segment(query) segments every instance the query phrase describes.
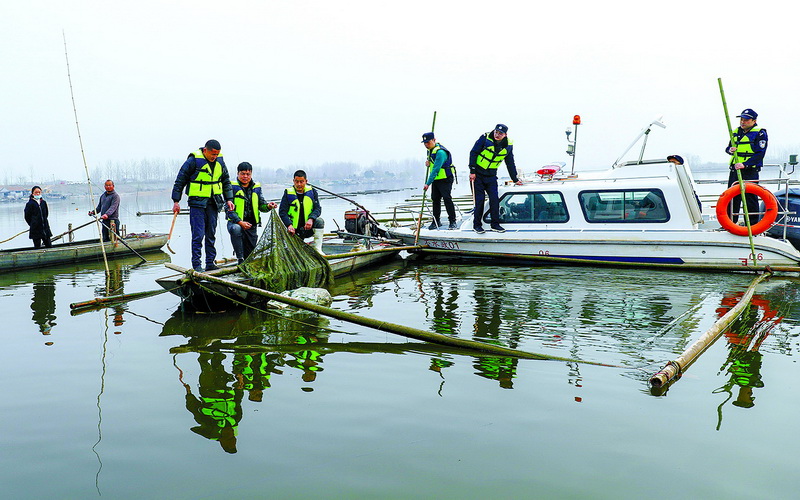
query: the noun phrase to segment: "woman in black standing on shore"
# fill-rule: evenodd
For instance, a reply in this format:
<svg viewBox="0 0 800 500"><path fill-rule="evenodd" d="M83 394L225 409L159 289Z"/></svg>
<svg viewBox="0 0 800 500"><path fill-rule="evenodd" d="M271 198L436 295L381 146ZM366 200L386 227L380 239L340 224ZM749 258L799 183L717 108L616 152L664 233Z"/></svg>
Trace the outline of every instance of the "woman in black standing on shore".
<svg viewBox="0 0 800 500"><path fill-rule="evenodd" d="M46 202L42 197L42 189L38 186L34 186L31 191L30 198L24 209L24 215L26 223L30 226L29 238L33 240L33 244L35 249L43 247L49 248L52 246L51 241L52 234L48 220L48 207Z"/></svg>

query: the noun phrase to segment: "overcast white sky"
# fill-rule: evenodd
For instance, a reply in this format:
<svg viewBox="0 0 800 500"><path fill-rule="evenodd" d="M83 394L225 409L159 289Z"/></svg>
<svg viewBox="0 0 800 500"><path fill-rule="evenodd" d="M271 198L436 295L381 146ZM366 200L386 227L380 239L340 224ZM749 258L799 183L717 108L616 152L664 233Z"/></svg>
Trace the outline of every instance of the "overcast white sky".
<svg viewBox="0 0 800 500"><path fill-rule="evenodd" d="M23 172L29 177L85 179L67 78L62 30L66 38L78 117L89 167L142 158L174 158L175 171L187 154L212 137L220 140L229 166L248 160L258 169L351 160L365 167L376 161L425 157L420 135L430 129L433 111L437 110L436 136L453 152L456 164L465 170L469 149L478 136L500 122L508 124L520 168L531 171L551 161L566 161L564 131L575 113L583 118L578 134L577 167L610 165L647 123L663 114L668 129L652 132L646 157L676 153L706 161L725 161L726 127L716 79L722 77L732 118L747 106L756 110L774 151L800 149L799 127L797 6L783 2L611 1L416 1L391 2L346 0L240 1L144 1L135 2L30 0L3 3L0 39L4 72L0 82L4 152L3 168Z"/></svg>

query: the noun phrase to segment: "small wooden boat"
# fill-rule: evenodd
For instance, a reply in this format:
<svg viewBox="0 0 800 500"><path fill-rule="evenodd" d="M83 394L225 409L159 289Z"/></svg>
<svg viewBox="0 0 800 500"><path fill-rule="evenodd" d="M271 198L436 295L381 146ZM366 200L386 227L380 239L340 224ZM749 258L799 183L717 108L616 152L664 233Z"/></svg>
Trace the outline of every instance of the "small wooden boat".
<svg viewBox="0 0 800 500"><path fill-rule="evenodd" d="M29 247L4 250L0 250L0 271L5 271L35 268L60 264L102 260L102 250L99 239L56 244L49 248L34 249ZM132 249L139 253L157 251L166 244L169 235L145 232L145 233L128 234L124 240L125 244L119 241L104 243L105 251L108 258L134 255Z"/></svg>
<svg viewBox="0 0 800 500"><path fill-rule="evenodd" d="M217 282L212 282L200 279L188 279L186 273L190 270L168 263L167 267L180 273L155 280L159 285L168 291L180 297L185 305L198 312L217 312L241 306L242 304L255 305L266 303L266 298ZM404 247L385 245L376 246L369 250L354 251L325 255L332 269L334 278L343 276L378 264L397 257L401 251L420 247ZM237 266L224 266L220 269L208 272L212 276L221 277L234 284L251 284L251 279L239 270ZM326 244L322 248L329 253L333 247Z"/></svg>

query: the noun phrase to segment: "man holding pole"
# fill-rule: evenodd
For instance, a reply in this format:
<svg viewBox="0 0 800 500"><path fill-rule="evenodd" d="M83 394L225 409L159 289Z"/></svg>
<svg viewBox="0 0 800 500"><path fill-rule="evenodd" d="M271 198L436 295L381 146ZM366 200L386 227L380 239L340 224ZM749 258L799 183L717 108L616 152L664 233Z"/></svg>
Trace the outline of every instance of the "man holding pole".
<svg viewBox="0 0 800 500"><path fill-rule="evenodd" d="M100 196L98 204L95 210L89 212L88 215L93 216L97 215L101 220L102 228L102 237L104 242L110 241L109 229L116 233L120 231L119 211L120 201L120 196L115 190L115 186L113 180L107 179L104 185L105 192Z"/></svg>
<svg viewBox="0 0 800 500"><path fill-rule="evenodd" d="M475 200L473 229L476 233L481 234L485 232L482 225L485 195L488 195L491 215L491 230L502 233L506 230L499 224L499 200L497 180L497 168L504 160L513 183L519 185L523 183L518 179L513 152L513 143L507 137L508 126L501 124L497 124L494 130L483 135L477 140L470 153L469 163L470 173L470 180L473 184Z"/></svg>
<svg viewBox="0 0 800 500"><path fill-rule="evenodd" d="M737 169L741 174L742 181L758 182L759 172L762 168L768 142L767 131L757 125L756 120L758 115L754 110L747 108L739 115L740 125L733 134L733 141L729 141L726 151L732 158L730 164L730 173L728 181L728 188L738 183ZM759 207L758 195L753 194L745 194L745 200L751 226L756 224L759 219L758 211ZM735 224L738 220L738 214L741 204L741 197L737 196L732 199L731 219Z"/></svg>
<svg viewBox="0 0 800 500"><path fill-rule="evenodd" d="M455 208L451 194L454 178L454 168L452 164L452 155L446 148L437 142L433 132L429 132L422 135L422 142L428 150L426 163L427 171L427 179L423 189L427 191L431 186L431 193L433 220L429 229L434 230L440 227L441 203L443 199L449 220L449 229L456 229L456 219Z"/></svg>

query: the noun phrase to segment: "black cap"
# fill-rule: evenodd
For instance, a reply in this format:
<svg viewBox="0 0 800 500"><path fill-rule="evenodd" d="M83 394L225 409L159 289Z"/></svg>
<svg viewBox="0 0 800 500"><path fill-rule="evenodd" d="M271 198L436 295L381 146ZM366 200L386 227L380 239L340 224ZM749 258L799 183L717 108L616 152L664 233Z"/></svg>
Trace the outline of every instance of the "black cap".
<svg viewBox="0 0 800 500"><path fill-rule="evenodd" d="M221 150L221 146L218 140L210 139L205 144L204 148L206 149L217 150Z"/></svg>
<svg viewBox="0 0 800 500"><path fill-rule="evenodd" d="M683 165L684 163L684 161L682 157L678 155L669 155L667 158L668 161L673 159L677 161L679 165Z"/></svg>
<svg viewBox="0 0 800 500"><path fill-rule="evenodd" d="M248 162L242 162L238 164L237 168L237 172L246 171L252 171L252 165Z"/></svg>
<svg viewBox="0 0 800 500"><path fill-rule="evenodd" d="M507 134L508 130L508 127L504 124L497 124L494 130L497 131Z"/></svg>
<svg viewBox="0 0 800 500"><path fill-rule="evenodd" d="M424 143L435 139L434 133L432 132L427 132L422 135L422 141L420 142Z"/></svg>
<svg viewBox="0 0 800 500"><path fill-rule="evenodd" d="M748 109L744 109L740 115L737 115L737 117L742 118L751 119L755 119L759 116L758 115L753 109L747 108Z"/></svg>

